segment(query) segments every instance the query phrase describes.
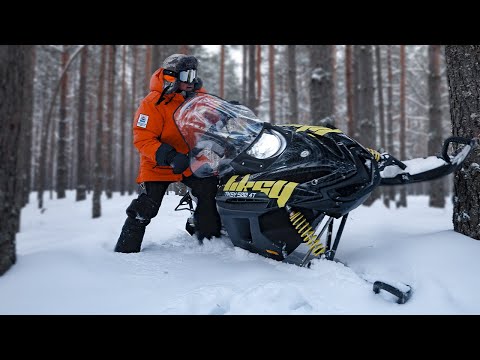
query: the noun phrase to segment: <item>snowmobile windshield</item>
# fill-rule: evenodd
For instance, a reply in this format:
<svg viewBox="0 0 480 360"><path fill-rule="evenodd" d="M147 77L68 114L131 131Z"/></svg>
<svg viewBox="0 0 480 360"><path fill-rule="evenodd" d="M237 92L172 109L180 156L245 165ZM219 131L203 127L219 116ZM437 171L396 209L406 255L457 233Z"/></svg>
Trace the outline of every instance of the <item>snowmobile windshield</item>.
<svg viewBox="0 0 480 360"><path fill-rule="evenodd" d="M248 108L242 105L236 105L215 96L207 94L200 94L185 101L174 113L174 119L190 150L190 168L197 177L205 177L215 175L221 175L228 171L230 162L238 155L247 149L257 138L262 131L265 123L257 118L255 114Z"/></svg>

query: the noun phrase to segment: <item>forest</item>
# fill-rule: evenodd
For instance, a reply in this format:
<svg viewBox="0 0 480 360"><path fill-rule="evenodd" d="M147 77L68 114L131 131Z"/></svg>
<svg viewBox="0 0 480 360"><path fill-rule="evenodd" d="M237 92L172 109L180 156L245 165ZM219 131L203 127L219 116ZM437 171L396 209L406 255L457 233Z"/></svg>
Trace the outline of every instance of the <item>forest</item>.
<svg viewBox="0 0 480 360"><path fill-rule="evenodd" d="M402 160L439 154L444 139L452 135L472 138L480 136L480 46L474 45L126 45L0 45L0 220L0 276L15 262L15 235L19 230L21 209L27 204L30 193L35 192L39 210L44 208L44 197L63 199L67 190L75 190L77 201L85 201L87 193L93 192L92 219L102 215L101 194L109 198L133 193L137 190L138 154L132 143L133 117L140 102L148 93L150 77L168 55L175 53L191 54L199 59L198 74L208 92L248 106L261 120L275 124L334 125L369 148L389 153ZM477 148L456 174L435 181L376 190L364 205L380 200L388 207L407 207L407 195L429 195L429 206L444 208L446 200L454 203L453 221L455 230L475 239L480 239L480 153ZM171 190L180 195L186 190L179 184L171 184Z"/></svg>

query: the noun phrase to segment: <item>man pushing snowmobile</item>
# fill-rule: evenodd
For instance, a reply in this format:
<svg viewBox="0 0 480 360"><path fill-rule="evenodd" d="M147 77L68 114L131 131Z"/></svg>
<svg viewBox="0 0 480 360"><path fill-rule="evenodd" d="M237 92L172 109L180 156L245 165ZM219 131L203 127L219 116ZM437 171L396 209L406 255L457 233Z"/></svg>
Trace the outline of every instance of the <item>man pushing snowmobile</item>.
<svg viewBox="0 0 480 360"><path fill-rule="evenodd" d="M294 263L305 267L314 256L334 260L341 236L350 212L365 202L375 188L382 185L399 185L432 180L444 176L457 170L479 140L451 137L445 141L441 155L402 161L387 153L381 153L363 146L336 128L307 125L275 125L259 120L251 110L208 94L200 94L184 102L174 113L174 119L189 148L190 168L197 177L218 176L220 180L216 198L217 207L224 227L234 245L272 259ZM400 303L406 301L408 292L403 292L386 284L376 283L374 291L384 290L397 294ZM187 193L177 207L187 204L189 209L193 210L193 204ZM295 251L302 243L308 247L308 252L300 257ZM333 225L336 218L341 220L335 235ZM187 229L192 234L194 230L192 223L187 222ZM454 154L449 154L451 143L456 147ZM320 240L325 232L325 241Z"/></svg>

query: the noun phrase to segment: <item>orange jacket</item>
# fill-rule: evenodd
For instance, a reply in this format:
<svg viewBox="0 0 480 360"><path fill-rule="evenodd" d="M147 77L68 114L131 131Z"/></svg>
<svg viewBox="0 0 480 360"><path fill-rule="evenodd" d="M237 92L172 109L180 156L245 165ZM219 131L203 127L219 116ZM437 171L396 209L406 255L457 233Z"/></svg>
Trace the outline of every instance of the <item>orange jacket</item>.
<svg viewBox="0 0 480 360"><path fill-rule="evenodd" d="M164 95L164 99L159 105L155 105L160 98L163 88L163 68L159 68L151 77L150 82L150 93L142 100L140 105L136 112L133 123L133 142L140 154L140 164L139 173L136 180L138 184L145 181L169 181L176 182L182 179L182 174L173 174L173 169L169 166L158 166L155 159L156 152L160 145L165 142L173 147L179 152L187 154L189 150L188 146L184 140L175 123L173 117L175 111L185 100L181 93L176 93ZM183 174L183 175L189 177L192 173L189 167ZM203 87L200 91L204 91Z"/></svg>

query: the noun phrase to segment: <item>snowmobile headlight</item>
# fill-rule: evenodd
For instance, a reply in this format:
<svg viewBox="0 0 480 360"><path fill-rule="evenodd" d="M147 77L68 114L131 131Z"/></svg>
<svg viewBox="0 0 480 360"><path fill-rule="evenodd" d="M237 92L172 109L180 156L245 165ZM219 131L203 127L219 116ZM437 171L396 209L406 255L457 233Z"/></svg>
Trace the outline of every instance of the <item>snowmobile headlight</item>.
<svg viewBox="0 0 480 360"><path fill-rule="evenodd" d="M254 157L258 159L264 159L273 157L278 155L283 152L286 146L286 141L282 134L272 129L262 131L260 138L245 152L250 156Z"/></svg>

